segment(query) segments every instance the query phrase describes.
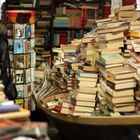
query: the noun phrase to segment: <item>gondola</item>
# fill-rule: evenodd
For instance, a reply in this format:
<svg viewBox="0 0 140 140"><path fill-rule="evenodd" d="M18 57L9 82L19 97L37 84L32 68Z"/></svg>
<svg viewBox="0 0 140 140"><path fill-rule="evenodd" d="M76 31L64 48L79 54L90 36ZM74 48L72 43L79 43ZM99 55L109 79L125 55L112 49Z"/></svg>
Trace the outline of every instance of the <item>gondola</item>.
<svg viewBox="0 0 140 140"><path fill-rule="evenodd" d="M36 104L37 108L43 112L47 118L48 119L49 119L58 130L58 140L105 140L137 140L140 133L139 127L140 123L140 115L134 115L114 116L112 117L108 116L103 116L83 117L78 117L70 116L52 112L40 102L39 101L35 99ZM61 94L57 94L48 96L48 101L52 96L56 98L58 97L56 96L61 96L62 92Z"/></svg>

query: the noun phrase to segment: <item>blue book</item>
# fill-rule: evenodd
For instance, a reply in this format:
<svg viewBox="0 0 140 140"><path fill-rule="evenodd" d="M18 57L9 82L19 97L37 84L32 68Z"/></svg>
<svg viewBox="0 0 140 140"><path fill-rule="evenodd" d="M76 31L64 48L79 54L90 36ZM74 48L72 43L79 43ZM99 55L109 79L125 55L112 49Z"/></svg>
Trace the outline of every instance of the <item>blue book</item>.
<svg viewBox="0 0 140 140"><path fill-rule="evenodd" d="M85 77L96 78L98 77L98 72L88 72L80 71L81 70L77 71L77 76L81 77Z"/></svg>
<svg viewBox="0 0 140 140"><path fill-rule="evenodd" d="M14 104L12 105L0 105L0 113L6 113L11 112L15 112L19 111L20 107L19 105Z"/></svg>
<svg viewBox="0 0 140 140"><path fill-rule="evenodd" d="M25 38L30 39L31 37L31 26L27 24L25 27Z"/></svg>
<svg viewBox="0 0 140 140"><path fill-rule="evenodd" d="M14 42L14 54L19 54L24 53L24 46L23 39L15 39Z"/></svg>

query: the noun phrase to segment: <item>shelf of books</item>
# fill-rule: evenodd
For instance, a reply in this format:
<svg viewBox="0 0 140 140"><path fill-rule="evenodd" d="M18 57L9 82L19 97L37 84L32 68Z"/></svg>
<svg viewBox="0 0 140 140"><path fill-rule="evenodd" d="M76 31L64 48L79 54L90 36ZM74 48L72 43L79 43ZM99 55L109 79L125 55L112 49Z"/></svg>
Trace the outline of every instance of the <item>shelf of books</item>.
<svg viewBox="0 0 140 140"><path fill-rule="evenodd" d="M10 53L11 65L12 69L13 81L16 85L17 90L18 92L18 96L16 100L15 98L15 103L18 104L24 108L31 110L34 108L34 105L32 100L31 93L34 87L34 83L35 77L34 73L36 64L36 53L34 49L35 45L35 11L29 10L9 10L8 8L7 12L8 18L8 42L11 49Z"/></svg>
<svg viewBox="0 0 140 140"><path fill-rule="evenodd" d="M140 37L140 26L139 13L136 9L135 5L130 5L122 6L114 10L114 14L115 18L109 18L97 20L95 21L97 27L88 33L83 35L85 36L80 39L75 39L67 44L61 44L59 48L52 50L58 54L52 70L48 73L49 77L46 78L50 84L45 84L45 82L40 83L34 94L35 94L36 100L40 108L47 114L48 114L54 118L69 122L94 125L135 125L140 124L139 118L140 118L140 74L139 70L140 66L140 56L139 58L140 51L139 47ZM42 90L44 92L39 92ZM125 13L129 12L129 14Z"/></svg>
<svg viewBox="0 0 140 140"><path fill-rule="evenodd" d="M43 62L44 63L49 64L50 67L51 65L51 32L52 16L52 2L51 0L45 1L47 0L38 0L36 6L36 8L39 10L36 10L36 31L35 31L36 33L35 48L37 56L36 57L37 63L37 67L41 66Z"/></svg>
<svg viewBox="0 0 140 140"><path fill-rule="evenodd" d="M92 2L94 1L82 1L79 3L76 1L55 1L54 10L53 30L54 34L54 43L53 41L54 46L52 47L60 47L60 44L65 44L75 38L80 39L78 38L82 38L83 32L87 32L91 29L91 25L94 23L95 19L97 19L101 18L101 9L102 1L101 3L98 1Z"/></svg>

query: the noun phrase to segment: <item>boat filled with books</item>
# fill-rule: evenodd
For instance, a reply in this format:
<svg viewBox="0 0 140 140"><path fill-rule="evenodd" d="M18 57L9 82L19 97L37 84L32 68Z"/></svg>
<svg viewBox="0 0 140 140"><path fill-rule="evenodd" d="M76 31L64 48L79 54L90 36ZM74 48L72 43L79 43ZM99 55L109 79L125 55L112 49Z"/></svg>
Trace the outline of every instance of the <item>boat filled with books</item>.
<svg viewBox="0 0 140 140"><path fill-rule="evenodd" d="M96 131L98 126L119 126L140 125L140 74L139 70L140 64L140 19L134 5L130 6L125 6L117 10L115 14L116 18L110 18L102 20L96 20L94 28L81 39L75 39L65 45L61 44L59 49L57 48L53 48L53 52L58 54L54 58L54 63L52 69L46 68L46 74L42 77L46 77L37 84L34 94L37 106L53 121L57 128L62 127L61 123L67 128L74 125L78 125L77 130L84 128L96 126ZM118 18L118 11L120 13L129 8L135 12L136 16L131 15L127 20L120 16ZM72 130L76 130L72 126Z"/></svg>

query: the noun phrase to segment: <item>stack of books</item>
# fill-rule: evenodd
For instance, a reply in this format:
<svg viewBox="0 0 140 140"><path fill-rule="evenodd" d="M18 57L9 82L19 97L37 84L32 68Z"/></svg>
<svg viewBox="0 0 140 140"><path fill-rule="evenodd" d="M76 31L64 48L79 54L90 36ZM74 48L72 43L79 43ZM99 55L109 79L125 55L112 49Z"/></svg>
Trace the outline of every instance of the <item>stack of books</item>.
<svg viewBox="0 0 140 140"><path fill-rule="evenodd" d="M134 112L135 110L135 105L134 90L135 86L136 88L137 83L135 78L134 77L136 70L133 68L129 66L124 66L124 67L113 69L108 71L107 73L106 84L106 88L105 97L107 101L107 107L111 110L119 112Z"/></svg>

